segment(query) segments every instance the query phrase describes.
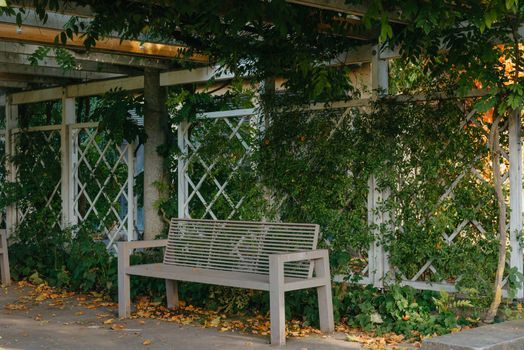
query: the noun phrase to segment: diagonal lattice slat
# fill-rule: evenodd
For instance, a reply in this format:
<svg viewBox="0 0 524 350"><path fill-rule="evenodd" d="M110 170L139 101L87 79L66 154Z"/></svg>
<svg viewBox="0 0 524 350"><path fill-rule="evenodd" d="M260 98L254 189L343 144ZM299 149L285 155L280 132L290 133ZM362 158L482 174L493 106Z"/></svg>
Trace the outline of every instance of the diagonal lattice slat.
<svg viewBox="0 0 524 350"><path fill-rule="evenodd" d="M91 126L83 126L72 129L73 149L74 154L73 167L73 214L79 222L85 223L100 235L94 238L102 239L109 248L114 248L115 242L122 238L129 238L135 227L129 227L128 218L129 214L127 209L129 201L128 194L129 187L134 185L129 183L129 157L133 157L130 144L117 145L95 127Z"/></svg>
<svg viewBox="0 0 524 350"><path fill-rule="evenodd" d="M25 161L20 162L16 170L16 176L19 181L31 181L31 185L37 192L30 196L25 200L17 203L17 225L21 224L31 215L36 215L38 211L46 211L46 219L49 223L50 228L60 227L62 211L61 204L61 179L60 175L61 163L61 156L60 152L61 136L60 129L56 128L47 130L42 130L37 128L31 129L32 128L14 133L13 137L15 157L25 157ZM39 177L34 175L39 173Z"/></svg>
<svg viewBox="0 0 524 350"><path fill-rule="evenodd" d="M480 185L489 185L489 179L486 174L486 170L477 166L485 163L481 162L481 155L480 155L469 164L464 164L463 169L448 186L437 201L437 207L444 206L454 205L455 197L455 193L460 186L471 186L476 183ZM401 275L401 281L419 288L425 288L424 285L431 289L431 285L435 284L443 286L453 286L453 284L461 279L460 275L452 276L446 275L446 272L442 271L435 267L433 258L422 262L419 269L411 275L406 276L397 268L394 270ZM458 220L455 227L451 228L446 232L440 232L443 244L449 246L456 244L458 240L473 236L486 239L486 230L480 216L476 218L468 217L466 218L457 218ZM487 131L482 128L475 116L478 116L478 112L471 110L466 115L462 126L470 124L485 132L487 138ZM503 174L502 179L505 187L509 185L509 166L502 166ZM438 210L436 210L428 216L423 218L420 223L422 225L433 217ZM503 164L508 162L507 152L503 152L502 157ZM480 215L480 205L472 210ZM502 132L507 132L507 125L503 125ZM441 249L437 245L434 249Z"/></svg>
<svg viewBox="0 0 524 350"><path fill-rule="evenodd" d="M236 196L228 191L233 179L237 174L240 167L246 165L253 146L247 138L255 133L252 114L247 116L218 118L199 122L193 129L191 136L186 135L187 152L186 157L186 171L184 175L189 187L189 192L184 204L186 210L192 217L219 219L229 219L234 218L243 201L243 196ZM225 147L220 147L221 151L210 157L208 151L210 147L208 143L212 138L220 140Z"/></svg>

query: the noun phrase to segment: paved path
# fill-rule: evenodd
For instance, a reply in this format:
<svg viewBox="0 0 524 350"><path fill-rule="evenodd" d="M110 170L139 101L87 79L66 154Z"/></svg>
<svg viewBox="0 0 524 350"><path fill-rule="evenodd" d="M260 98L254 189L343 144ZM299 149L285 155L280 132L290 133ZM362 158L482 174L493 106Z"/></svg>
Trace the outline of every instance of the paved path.
<svg viewBox="0 0 524 350"><path fill-rule="evenodd" d="M496 324L488 325L457 333L454 333L426 340L421 348L424 350L520 350L524 349L524 319L509 321Z"/></svg>
<svg viewBox="0 0 524 350"><path fill-rule="evenodd" d="M102 309L90 310L72 303L66 303L63 309L52 308L46 303L32 306L27 310L6 310L5 305L15 302L23 291L18 288L12 288L0 290L0 350L37 349L69 350L106 349L124 350L135 349L211 350L251 350L276 349L267 344L269 337L260 337L230 332L219 332L215 329L189 325L182 326L172 323L150 319L124 321L125 329L116 331L96 317L102 312L115 313L113 309ZM314 336L288 340L287 350L325 350L360 349L359 344L345 341L343 333L326 338ZM144 345L144 340L150 340L152 344Z"/></svg>

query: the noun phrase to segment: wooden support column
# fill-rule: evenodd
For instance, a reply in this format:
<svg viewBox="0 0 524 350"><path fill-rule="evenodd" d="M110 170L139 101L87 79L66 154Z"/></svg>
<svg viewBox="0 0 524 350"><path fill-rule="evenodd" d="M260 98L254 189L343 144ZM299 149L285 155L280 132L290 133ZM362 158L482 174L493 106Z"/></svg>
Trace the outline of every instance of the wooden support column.
<svg viewBox="0 0 524 350"><path fill-rule="evenodd" d="M61 151L61 190L62 212L62 227L65 228L69 226L77 224L77 220L73 208L74 197L73 176L73 150L70 125L76 123L76 117L75 98L66 98L64 88L64 93L62 99Z"/></svg>
<svg viewBox="0 0 524 350"><path fill-rule="evenodd" d="M136 144L135 142L128 145L127 152L128 179L127 194L127 240L130 241L137 240L137 233L135 229L135 222L136 204L134 191L135 177L135 152Z"/></svg>
<svg viewBox="0 0 524 350"><path fill-rule="evenodd" d="M144 125L148 138L144 146L144 239L152 239L163 231L164 224L156 206L162 196L158 189L158 184L166 181L164 165L164 158L158 154L157 149L166 142L166 137L169 127L167 111L165 106L166 98L166 89L160 86L160 72L158 69L146 67L144 74L144 96L145 102Z"/></svg>
<svg viewBox="0 0 524 350"><path fill-rule="evenodd" d="M374 226L373 233L375 237L374 241L371 245L369 252L369 271L370 281L375 287L380 288L384 286L384 280L390 271L388 255L384 248L380 243L380 229L379 225L387 224L390 220L390 212L384 212L380 209L380 205L390 196L390 189L379 189L377 185L377 181L376 177L372 175L368 181L368 224ZM374 99L378 99L388 94L388 90L389 82L388 61L380 57L380 48L379 45L372 47L371 75L372 89L372 95Z"/></svg>
<svg viewBox="0 0 524 350"><path fill-rule="evenodd" d="M510 266L516 269L520 274L524 272L523 262L522 231L523 222L522 215L522 204L523 200L522 183L523 178L522 167L522 147L521 122L522 110L517 110L512 113L509 122L509 159L510 165L509 169L510 187L510 225L509 223L511 252L510 259ZM524 287L521 283L517 290L516 297L520 299L524 298Z"/></svg>
<svg viewBox="0 0 524 350"><path fill-rule="evenodd" d="M180 151L180 155L178 159L178 187L177 191L178 207L178 218L190 218L188 207L189 206L188 199L188 182L186 174L187 174L187 163L186 158L188 150L187 140L190 123L183 121L178 125L177 134L178 147Z"/></svg>
<svg viewBox="0 0 524 350"><path fill-rule="evenodd" d="M15 150L15 142L12 130L13 129L18 127L18 105L12 105L10 97L6 101L6 129L5 140L6 162L6 181L11 182L16 182L16 166L11 162L11 158L14 154ZM6 208L6 221L7 235L12 234L16 227L16 205L12 204Z"/></svg>

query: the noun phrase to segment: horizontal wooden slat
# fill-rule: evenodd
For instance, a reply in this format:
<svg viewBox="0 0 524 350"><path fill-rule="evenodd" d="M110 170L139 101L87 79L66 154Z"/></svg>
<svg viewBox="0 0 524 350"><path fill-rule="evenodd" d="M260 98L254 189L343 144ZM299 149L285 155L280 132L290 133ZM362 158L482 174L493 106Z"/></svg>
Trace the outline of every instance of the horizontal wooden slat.
<svg viewBox="0 0 524 350"><path fill-rule="evenodd" d="M244 256L240 258L236 256L228 256L224 254L220 255L216 254L211 255L208 257L201 255L190 253L184 254L180 253L176 256L168 255L165 256L165 261L175 263L178 261L187 260L196 264L209 264L211 259L214 264L219 264L222 262L226 262L230 264L237 265L241 265L245 266L249 265L253 268L261 269L267 272L269 266L269 262L267 258L259 258L255 256L248 257ZM304 263L300 264L294 263L292 266L296 267L296 269L301 270L304 268Z"/></svg>
<svg viewBox="0 0 524 350"><path fill-rule="evenodd" d="M236 265L233 269L233 265L229 264L217 264L210 266L205 266L196 264L193 260L186 260L184 261L178 261L172 264L165 264L168 266L182 266L186 267L203 269L221 271L229 271L258 274L260 275L269 276L265 271L250 269L252 268ZM285 267L285 276L290 277L304 279L306 274L302 271L291 270Z"/></svg>
<svg viewBox="0 0 524 350"><path fill-rule="evenodd" d="M299 236L294 236L278 235L276 236L271 233L267 233L261 232L256 235L253 233L247 233L241 234L239 233L231 234L227 232L220 232L219 236L224 239L233 239L231 240L243 239L244 242L255 242L258 240L264 240L264 242L272 243L272 242L277 244L283 242L294 242L299 243L301 242L309 244L315 240L308 238L303 238ZM216 233L210 233L188 232L188 230L184 230L181 234L184 238L196 240L207 240L214 239ZM175 231L174 234L178 234Z"/></svg>
<svg viewBox="0 0 524 350"><path fill-rule="evenodd" d="M248 227L261 226L267 227L272 226L293 227L297 227L301 226L306 227L315 227L319 225L307 223L285 223L269 222L257 221L223 220L197 219L180 219L174 218L171 222L180 222L195 223L213 225L223 224L227 224L227 226L244 226Z"/></svg>
<svg viewBox="0 0 524 350"><path fill-rule="evenodd" d="M330 278L320 277L313 277L315 278L306 279L302 279L295 281L289 282L284 285L284 290L287 291L299 290L304 289L311 288L328 285L330 284Z"/></svg>
<svg viewBox="0 0 524 350"><path fill-rule="evenodd" d="M246 248L251 247L259 249L260 248L269 253L273 251L279 251L283 249L285 253L287 248L292 245L297 247L300 246L304 246L305 250L306 249L312 246L312 242L286 241L265 241L261 242L249 241L240 241L236 247L239 248ZM203 246L209 249L212 246L217 248L224 247L228 250L232 249L231 248L231 243L236 241L231 237L219 237L223 240L218 241L215 237L211 242L203 240L187 238L185 237L183 241L189 244L193 247ZM265 244L261 247L261 243Z"/></svg>
<svg viewBox="0 0 524 350"><path fill-rule="evenodd" d="M269 277L265 275L232 271L211 270L181 266L171 266L160 263L156 264L146 264L127 267L126 273L133 275L153 277L165 279L204 283L218 285L268 291L269 289ZM293 290L305 285L320 285L320 279L316 278L311 279L309 283L303 281L303 279L291 277L285 277L286 290Z"/></svg>
<svg viewBox="0 0 524 350"><path fill-rule="evenodd" d="M318 225L313 224L233 221L194 219L172 219L170 227L167 247L164 257L164 263L168 265L191 267L207 269L255 273L265 275L269 275L269 255L314 250L318 240ZM312 273L311 262L292 262L285 265L285 276L301 278L310 277Z"/></svg>
<svg viewBox="0 0 524 350"><path fill-rule="evenodd" d="M276 227L270 226L226 226L222 224L214 226L212 225L198 225L186 223L181 223L179 227L189 228L187 229L196 228L203 231L218 230L228 232L263 232L286 233L298 233L302 234L310 232L315 232L315 228L305 228L307 229L296 227L284 227L274 226Z"/></svg>
<svg viewBox="0 0 524 350"><path fill-rule="evenodd" d="M268 276L249 273L201 269L192 267L178 266L172 266L164 264L147 264L128 267L126 272L132 275L136 275L191 282L195 282L226 286L259 290L269 290L269 280Z"/></svg>

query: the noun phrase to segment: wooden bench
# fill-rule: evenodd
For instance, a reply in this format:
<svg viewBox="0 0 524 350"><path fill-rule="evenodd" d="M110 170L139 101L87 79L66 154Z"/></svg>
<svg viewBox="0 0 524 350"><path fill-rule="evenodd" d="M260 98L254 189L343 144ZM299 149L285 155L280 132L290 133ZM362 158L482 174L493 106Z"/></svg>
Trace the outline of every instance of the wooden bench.
<svg viewBox="0 0 524 350"><path fill-rule="evenodd" d="M168 240L122 242L118 243L118 261L119 317L129 317L131 311L130 288L130 275L161 278L166 280L167 303L169 308L178 307L177 281L195 282L232 287L269 291L270 298L271 343L275 345L285 345L285 313L284 294L288 291L311 288L317 289L321 331L334 332L334 325L328 250L316 250L320 226L312 224L300 224L232 221L182 219L173 219L170 224ZM165 247L163 263L135 265L130 266L130 253L135 249Z"/></svg>
<svg viewBox="0 0 524 350"><path fill-rule="evenodd" d="M4 229L0 229L0 269L1 283L5 286L9 286L11 282L10 275L10 271L8 255L7 236L7 231Z"/></svg>

